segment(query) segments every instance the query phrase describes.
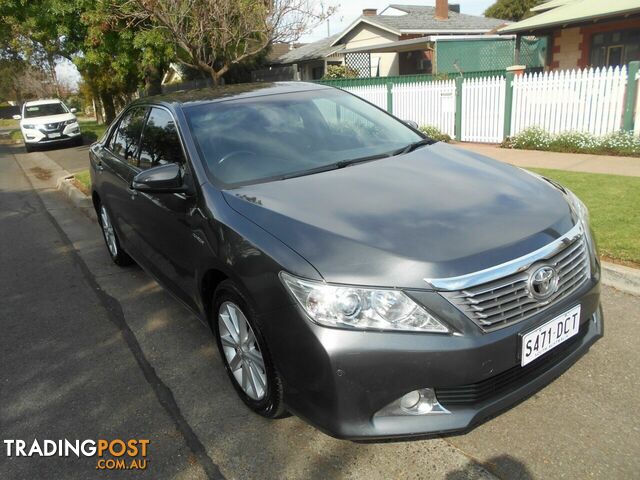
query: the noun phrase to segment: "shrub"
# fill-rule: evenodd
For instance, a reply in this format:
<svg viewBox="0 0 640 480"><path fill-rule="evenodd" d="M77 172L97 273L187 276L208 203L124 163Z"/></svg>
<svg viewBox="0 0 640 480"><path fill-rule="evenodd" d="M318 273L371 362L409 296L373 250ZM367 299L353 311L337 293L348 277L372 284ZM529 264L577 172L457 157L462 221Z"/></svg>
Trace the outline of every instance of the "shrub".
<svg viewBox="0 0 640 480"><path fill-rule="evenodd" d="M449 135L439 130L436 126L430 125L424 125L419 128L421 132L422 132L428 137L434 140L448 143L452 140Z"/></svg>
<svg viewBox="0 0 640 480"><path fill-rule="evenodd" d="M604 137L600 137L584 132L566 132L553 135L537 127L533 127L522 131L517 135L508 138L502 143L502 147L507 148L541 150L568 153L582 153L629 156L640 156L640 138L634 136L632 132L619 131Z"/></svg>
<svg viewBox="0 0 640 480"><path fill-rule="evenodd" d="M552 140L552 138L550 134L544 130L537 127L534 127L521 131L517 136L509 137L504 141L502 146L506 148L542 150L548 150Z"/></svg>
<svg viewBox="0 0 640 480"><path fill-rule="evenodd" d="M344 65L329 65L325 74L322 78L323 80L330 79L355 78L359 77L358 76L358 72L354 69L348 66Z"/></svg>

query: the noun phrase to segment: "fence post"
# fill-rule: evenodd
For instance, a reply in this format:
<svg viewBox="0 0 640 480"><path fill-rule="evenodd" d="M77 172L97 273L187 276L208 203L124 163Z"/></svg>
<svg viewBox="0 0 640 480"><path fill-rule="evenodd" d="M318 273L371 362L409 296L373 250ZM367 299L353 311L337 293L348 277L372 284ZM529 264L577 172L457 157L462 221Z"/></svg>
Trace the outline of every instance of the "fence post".
<svg viewBox="0 0 640 480"><path fill-rule="evenodd" d="M505 79L506 83L505 88L505 101L504 120L504 124L503 135L505 138L511 136L511 122L512 114L513 92L513 81L515 76L514 72L507 72Z"/></svg>
<svg viewBox="0 0 640 480"><path fill-rule="evenodd" d="M638 73L640 65L640 61L633 61L629 63L627 73L627 86L625 100L625 104L623 116L623 130L634 132L634 110L636 101L637 89L637 81L636 76Z"/></svg>
<svg viewBox="0 0 640 480"><path fill-rule="evenodd" d="M464 80L462 76L458 76L455 78L456 92L455 119L455 138L457 141L461 141L462 113L462 90L463 80Z"/></svg>
<svg viewBox="0 0 640 480"><path fill-rule="evenodd" d="M386 83L387 91L387 112L391 114L393 114L393 84L392 82L388 82Z"/></svg>

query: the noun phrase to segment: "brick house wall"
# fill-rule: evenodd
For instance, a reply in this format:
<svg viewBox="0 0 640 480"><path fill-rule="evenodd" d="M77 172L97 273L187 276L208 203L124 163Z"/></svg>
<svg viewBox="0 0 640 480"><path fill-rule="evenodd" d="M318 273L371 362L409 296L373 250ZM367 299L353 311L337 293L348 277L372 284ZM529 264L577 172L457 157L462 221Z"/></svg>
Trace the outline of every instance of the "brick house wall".
<svg viewBox="0 0 640 480"><path fill-rule="evenodd" d="M640 17L636 17L623 20L601 23L578 27L571 27L554 30L551 38L553 43L552 52L552 57L550 65L550 69L563 69L584 68L590 65L591 46L593 35L599 33L619 30L640 29Z"/></svg>

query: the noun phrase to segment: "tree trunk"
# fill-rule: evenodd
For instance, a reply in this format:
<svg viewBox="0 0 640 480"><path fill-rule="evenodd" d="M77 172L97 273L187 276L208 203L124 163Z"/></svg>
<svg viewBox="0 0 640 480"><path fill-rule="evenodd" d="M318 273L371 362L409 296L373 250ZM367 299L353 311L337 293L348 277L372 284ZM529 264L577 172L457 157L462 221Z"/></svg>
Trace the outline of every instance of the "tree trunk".
<svg viewBox="0 0 640 480"><path fill-rule="evenodd" d="M155 65L146 67L145 72L145 95L147 96L158 95L162 93L162 81L163 73L162 69Z"/></svg>
<svg viewBox="0 0 640 480"><path fill-rule="evenodd" d="M100 99L104 109L105 115L105 123L109 124L115 119L116 113L115 108L114 99L112 94L107 92L100 92Z"/></svg>

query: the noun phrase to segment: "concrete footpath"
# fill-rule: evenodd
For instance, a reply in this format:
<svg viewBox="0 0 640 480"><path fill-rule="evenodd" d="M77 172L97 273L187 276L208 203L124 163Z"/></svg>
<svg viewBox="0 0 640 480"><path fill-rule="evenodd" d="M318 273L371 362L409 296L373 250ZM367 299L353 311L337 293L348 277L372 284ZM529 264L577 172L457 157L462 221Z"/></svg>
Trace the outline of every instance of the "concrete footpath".
<svg viewBox="0 0 640 480"><path fill-rule="evenodd" d="M557 169L571 171L640 177L640 158L584 154L576 154L529 150L506 149L496 145L469 143L457 143L456 146L511 164L522 167Z"/></svg>

